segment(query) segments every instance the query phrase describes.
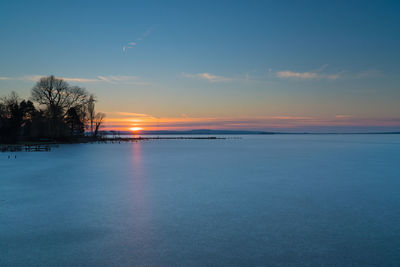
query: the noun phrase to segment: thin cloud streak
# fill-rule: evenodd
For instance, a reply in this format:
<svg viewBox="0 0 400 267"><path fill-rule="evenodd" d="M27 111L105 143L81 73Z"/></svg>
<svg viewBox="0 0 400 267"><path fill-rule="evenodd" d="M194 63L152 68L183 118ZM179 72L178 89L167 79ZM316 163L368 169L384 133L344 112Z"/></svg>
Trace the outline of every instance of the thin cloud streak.
<svg viewBox="0 0 400 267"><path fill-rule="evenodd" d="M336 115L335 118L340 119L350 119L354 117L355 116L349 115Z"/></svg>
<svg viewBox="0 0 400 267"><path fill-rule="evenodd" d="M182 76L188 78L201 79L206 80L210 82L224 82L231 81L232 79L227 77L214 75L209 73L200 73L194 74L186 73L182 73Z"/></svg>
<svg viewBox="0 0 400 267"><path fill-rule="evenodd" d="M150 27L139 37L135 39L135 41L128 42L127 45L123 45L122 48L122 52L125 53L130 49L134 48L139 42L143 40L148 36L150 35L152 31L152 27Z"/></svg>
<svg viewBox="0 0 400 267"><path fill-rule="evenodd" d="M309 116L269 116L247 117L187 117L176 117L158 118L147 114L123 112L117 112L118 117L108 117L105 122L106 128L111 129L113 128L123 130L133 127L140 127L146 130L174 130L178 129L182 130L199 129L220 129L243 130L271 130L278 131L281 129L301 129L305 127L395 127L399 127L400 123L400 118L383 118L379 119L371 118L356 118L351 115L337 115L333 117L325 118L321 118Z"/></svg>
<svg viewBox="0 0 400 267"><path fill-rule="evenodd" d="M348 79L356 79L377 78L385 76L381 71L377 70L367 70L361 71L357 73L350 73L344 70L334 74L330 74L323 72L329 65L324 65L319 68L315 70L311 71L303 72L298 72L290 70L286 70L280 71L275 72L275 76L278 78L285 79L310 80L327 79L327 80ZM268 71L271 75L272 71L273 70L269 69Z"/></svg>
<svg viewBox="0 0 400 267"><path fill-rule="evenodd" d="M128 116L139 117L156 118L148 114L137 113L125 112L114 112L114 114L115 114L123 116Z"/></svg>
<svg viewBox="0 0 400 267"><path fill-rule="evenodd" d="M125 84L144 85L148 85L149 83L141 81L140 81L139 77L135 76L113 75L109 75L111 76L97 76L94 78L67 77L58 77L68 82L89 83L98 83L103 82L115 84ZM39 80L43 77L48 76L46 75L25 75L27 76L11 77L0 77L0 80L5 80L26 81L30 81L35 82Z"/></svg>
<svg viewBox="0 0 400 267"><path fill-rule="evenodd" d="M286 71L278 71L275 75L279 78L294 78L306 80L323 79L335 80L339 78L340 78L340 74L323 74L316 72L296 72L288 70L284 70Z"/></svg>

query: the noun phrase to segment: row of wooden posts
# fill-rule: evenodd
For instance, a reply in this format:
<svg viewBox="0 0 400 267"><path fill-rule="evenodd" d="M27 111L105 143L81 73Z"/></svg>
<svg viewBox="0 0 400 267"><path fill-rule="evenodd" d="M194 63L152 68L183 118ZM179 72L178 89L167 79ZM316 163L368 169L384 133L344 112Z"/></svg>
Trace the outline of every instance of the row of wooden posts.
<svg viewBox="0 0 400 267"><path fill-rule="evenodd" d="M38 145L1 145L0 147L0 151L3 152L15 152L24 151L28 152L33 151L31 152L47 151L51 151L51 146L46 144L42 144Z"/></svg>

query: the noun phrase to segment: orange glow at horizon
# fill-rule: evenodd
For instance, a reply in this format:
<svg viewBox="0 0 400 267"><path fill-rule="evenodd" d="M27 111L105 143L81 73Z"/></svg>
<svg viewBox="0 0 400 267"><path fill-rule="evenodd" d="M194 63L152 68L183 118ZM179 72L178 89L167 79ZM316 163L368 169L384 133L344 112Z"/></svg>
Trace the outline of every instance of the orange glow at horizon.
<svg viewBox="0 0 400 267"><path fill-rule="evenodd" d="M187 116L167 117L156 117L151 115L134 113L120 112L113 112L114 117L106 117L103 130L113 130L137 132L144 131L173 130L213 129L217 130L230 129L234 130L261 129L267 128L271 129L290 128L294 129L298 127L335 126L398 126L398 120L387 118L365 118L355 117L351 115L339 115L328 117L306 116L274 116L232 117L191 117Z"/></svg>
<svg viewBox="0 0 400 267"><path fill-rule="evenodd" d="M129 129L129 130L135 132L143 130L143 128L141 127L132 127L130 128Z"/></svg>

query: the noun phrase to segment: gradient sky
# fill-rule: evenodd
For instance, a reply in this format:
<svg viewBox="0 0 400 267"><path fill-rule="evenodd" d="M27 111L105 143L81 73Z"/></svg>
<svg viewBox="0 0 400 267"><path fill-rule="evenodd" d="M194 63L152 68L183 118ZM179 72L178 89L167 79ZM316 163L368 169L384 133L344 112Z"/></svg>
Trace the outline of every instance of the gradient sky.
<svg viewBox="0 0 400 267"><path fill-rule="evenodd" d="M0 4L0 91L2 96L14 90L22 97L29 97L30 91L38 77L53 74L75 85L83 86L98 97L97 110L107 113L107 129L125 129L137 127L149 130L161 129L249 129L296 132L301 131L326 132L400 131L400 5L398 1L84 1L12 1L2 0Z"/></svg>

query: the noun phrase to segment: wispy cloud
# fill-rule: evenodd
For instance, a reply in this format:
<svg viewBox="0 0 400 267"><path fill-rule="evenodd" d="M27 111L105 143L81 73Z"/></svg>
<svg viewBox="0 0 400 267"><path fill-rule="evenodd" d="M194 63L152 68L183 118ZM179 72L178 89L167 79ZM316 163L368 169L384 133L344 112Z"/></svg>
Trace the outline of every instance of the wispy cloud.
<svg viewBox="0 0 400 267"><path fill-rule="evenodd" d="M144 32L141 36L136 39L138 41L140 41L144 39L151 34L152 30L152 27L149 28L145 31L147 32Z"/></svg>
<svg viewBox="0 0 400 267"><path fill-rule="evenodd" d="M154 117L148 114L140 113L124 112L114 112L115 114L123 116L127 116L140 117L155 118Z"/></svg>
<svg viewBox="0 0 400 267"><path fill-rule="evenodd" d="M152 30L152 27L150 27L140 36L133 41L129 42L125 45L122 46L122 52L124 52L124 53L128 51L128 49L132 49L133 48L141 41L151 34Z"/></svg>
<svg viewBox="0 0 400 267"><path fill-rule="evenodd" d="M209 73L198 73L196 74L182 73L183 76L187 78L191 78L200 79L206 80L210 82L222 82L231 81L232 79L228 77L214 75Z"/></svg>
<svg viewBox="0 0 400 267"><path fill-rule="evenodd" d="M116 75L114 75L109 76L97 76L98 81L102 81L110 83L116 83L135 84L139 84L144 85L148 83L141 81L140 81L139 77L135 76L130 76Z"/></svg>
<svg viewBox="0 0 400 267"><path fill-rule="evenodd" d="M340 119L351 119L355 116L351 115L336 115L335 118Z"/></svg>
<svg viewBox="0 0 400 267"><path fill-rule="evenodd" d="M276 76L279 78L292 78L306 80L324 79L335 80L339 78L340 78L341 73L337 73L333 74L322 73L322 72L327 66L328 65L323 65L323 66L317 69L318 70L303 72L297 72L289 70L285 70L276 72Z"/></svg>
<svg viewBox="0 0 400 267"><path fill-rule="evenodd" d="M290 70L285 70L274 72L270 69L268 71L269 74L275 74L276 77L283 79L313 80L324 79L330 80L345 79L359 79L376 78L384 76L383 72L376 70L367 70L361 71L357 73L353 73L344 70L336 73L329 73L325 71L328 65L324 65L319 68L314 70L303 72L298 72Z"/></svg>
<svg viewBox="0 0 400 267"><path fill-rule="evenodd" d="M97 76L94 78L70 78L66 77L62 79L71 82L91 83L96 82L103 82L115 84L127 84L144 85L148 85L148 83L140 80L139 77L135 76L119 75L111 75L107 76Z"/></svg>
<svg viewBox="0 0 400 267"><path fill-rule="evenodd" d="M85 83L98 82L99 80L95 78L95 79L79 78L72 78L64 77L63 79L68 82L76 82ZM35 80L37 80L36 78Z"/></svg>
<svg viewBox="0 0 400 267"><path fill-rule="evenodd" d="M144 85L148 85L148 83L140 80L138 76L115 75L110 75L108 76L97 76L93 78L71 77L58 77L68 82L89 83L98 83L103 82L117 84L127 84ZM0 77L0 80L7 80L24 81L28 81L35 82L46 76L47 75L24 75L26 76L10 77Z"/></svg>
<svg viewBox="0 0 400 267"><path fill-rule="evenodd" d="M313 72L295 72L287 70L285 71L278 71L277 73L277 77L280 78L293 78L310 79L314 79L318 78L319 75L317 73Z"/></svg>
<svg viewBox="0 0 400 267"><path fill-rule="evenodd" d="M24 75L26 76L11 77L13 76L6 77L4 76L0 77L0 80L11 80L16 81L14 80L21 81L35 81L39 80L39 79L44 76L36 75Z"/></svg>

